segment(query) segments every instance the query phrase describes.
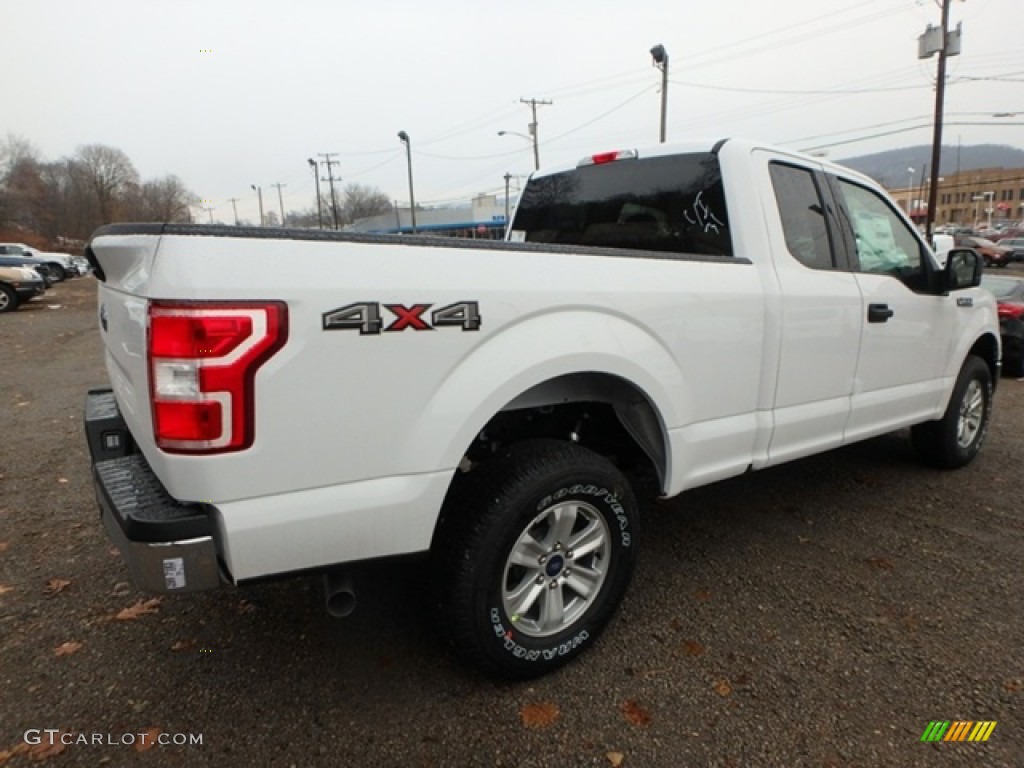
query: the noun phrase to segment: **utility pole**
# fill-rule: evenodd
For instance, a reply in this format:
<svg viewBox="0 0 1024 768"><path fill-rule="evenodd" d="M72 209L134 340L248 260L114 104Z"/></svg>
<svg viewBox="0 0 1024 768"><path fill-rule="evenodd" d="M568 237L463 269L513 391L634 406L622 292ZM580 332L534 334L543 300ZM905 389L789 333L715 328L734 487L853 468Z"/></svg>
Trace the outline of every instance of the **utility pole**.
<svg viewBox="0 0 1024 768"><path fill-rule="evenodd" d="M927 205L925 234L927 239L931 240L937 201L941 158L941 149L946 71L946 61L948 57L958 55L961 49L961 25L951 34L949 30L949 13L952 0L941 0L941 22L938 28L929 25L918 40L919 46L918 59L930 58L935 53L939 54L938 60L930 182Z"/></svg>
<svg viewBox="0 0 1024 768"><path fill-rule="evenodd" d="M213 216L213 211L216 209L212 207L204 207L204 210L208 213L210 221L210 225L214 223Z"/></svg>
<svg viewBox="0 0 1024 768"><path fill-rule="evenodd" d="M239 225L237 210L237 203L239 200L239 198L231 198L229 199L233 206L234 214L234 218L235 226Z"/></svg>
<svg viewBox="0 0 1024 768"><path fill-rule="evenodd" d="M505 235L507 240L510 222L509 220L510 216L509 192L510 182L512 175L507 172L504 176L505 186Z"/></svg>
<svg viewBox="0 0 1024 768"><path fill-rule="evenodd" d="M334 230L340 229L337 204L336 200L334 182L343 180L340 177L336 179L333 175L331 158L336 157L338 153L318 153L318 157L323 157L328 170L328 179L324 179L330 183L332 207L332 211L334 222Z"/></svg>
<svg viewBox="0 0 1024 768"><path fill-rule="evenodd" d="M283 205L283 199L281 191L281 187L287 186L286 184L278 183L270 185L277 188L279 196L279 202L281 214L281 226L284 227L286 226L284 206Z"/></svg>
<svg viewBox="0 0 1024 768"><path fill-rule="evenodd" d="M529 134L532 139L535 164L535 170L539 169L540 165L539 156L537 109L538 106L551 105L554 103L549 100L539 100L534 98L528 99L521 98L520 102L531 106L532 121L529 125Z"/></svg>

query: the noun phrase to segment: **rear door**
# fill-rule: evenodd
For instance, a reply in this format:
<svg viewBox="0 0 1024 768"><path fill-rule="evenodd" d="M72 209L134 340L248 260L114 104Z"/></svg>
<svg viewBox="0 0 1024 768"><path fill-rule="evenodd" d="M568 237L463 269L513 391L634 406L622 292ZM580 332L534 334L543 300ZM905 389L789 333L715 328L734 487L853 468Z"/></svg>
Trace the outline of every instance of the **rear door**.
<svg viewBox="0 0 1024 768"><path fill-rule="evenodd" d="M779 366L774 404L774 427L767 457L770 464L805 456L840 445L849 414L861 334L861 295L854 275L849 271L847 255L828 184L820 167L798 158L779 157L767 152L758 152L757 172L764 175L760 184L770 192L762 196L774 266L781 292L779 319L781 326Z"/></svg>

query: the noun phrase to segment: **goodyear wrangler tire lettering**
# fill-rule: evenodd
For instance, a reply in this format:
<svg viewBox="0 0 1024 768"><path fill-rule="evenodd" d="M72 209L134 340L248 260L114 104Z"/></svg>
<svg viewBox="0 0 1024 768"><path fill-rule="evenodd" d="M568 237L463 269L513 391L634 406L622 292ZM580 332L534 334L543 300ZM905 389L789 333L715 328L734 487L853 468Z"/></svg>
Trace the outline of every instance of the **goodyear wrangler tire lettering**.
<svg viewBox="0 0 1024 768"><path fill-rule="evenodd" d="M446 503L438 544L441 598L451 636L460 653L491 674L515 680L544 674L570 661L591 646L611 619L626 590L634 566L635 548L631 546L637 506L631 490L618 469L604 458L576 444L551 440L533 440L513 445L455 485Z"/></svg>

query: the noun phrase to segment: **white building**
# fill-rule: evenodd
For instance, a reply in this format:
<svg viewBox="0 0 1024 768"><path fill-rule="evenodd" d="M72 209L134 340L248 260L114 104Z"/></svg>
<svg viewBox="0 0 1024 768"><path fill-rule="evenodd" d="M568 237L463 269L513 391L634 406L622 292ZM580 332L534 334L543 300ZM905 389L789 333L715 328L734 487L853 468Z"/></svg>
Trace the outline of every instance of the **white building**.
<svg viewBox="0 0 1024 768"><path fill-rule="evenodd" d="M511 211L516 201L511 199L506 206L505 198L489 194L476 196L468 205L416 209L416 233L440 236L492 239L503 240L506 224L506 210ZM389 233L411 234L413 230L410 209L396 207L392 212L359 220L347 227L347 231L382 234Z"/></svg>

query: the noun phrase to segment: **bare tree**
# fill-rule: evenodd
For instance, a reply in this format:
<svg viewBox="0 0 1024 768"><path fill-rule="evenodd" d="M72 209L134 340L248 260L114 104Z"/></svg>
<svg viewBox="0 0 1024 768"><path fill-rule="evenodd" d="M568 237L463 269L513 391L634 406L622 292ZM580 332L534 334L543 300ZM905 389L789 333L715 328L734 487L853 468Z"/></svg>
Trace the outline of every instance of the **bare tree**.
<svg viewBox="0 0 1024 768"><path fill-rule="evenodd" d="M92 188L97 203L100 223L108 223L114 220L119 195L129 184L138 184L138 174L128 156L120 149L98 144L79 146L75 158L78 171Z"/></svg>
<svg viewBox="0 0 1024 768"><path fill-rule="evenodd" d="M139 186L125 185L126 199L123 205L123 211L125 218L137 221L188 222L190 215L189 206L199 204L200 200L198 196L188 190L177 176L169 175L159 179L145 181Z"/></svg>
<svg viewBox="0 0 1024 768"><path fill-rule="evenodd" d="M382 191L377 188L350 182L343 190L342 212L342 219L347 224L360 219L390 212L393 208L391 201Z"/></svg>
<svg viewBox="0 0 1024 768"><path fill-rule="evenodd" d="M39 212L39 200L42 194L42 189L39 177L39 151L29 140L9 132L7 137L0 145L0 224L13 225L28 229L35 229L35 219Z"/></svg>
<svg viewBox="0 0 1024 768"><path fill-rule="evenodd" d="M14 169L21 163L25 161L40 162L41 155L39 151L31 141L14 133L9 132L0 147L0 183L6 183Z"/></svg>

